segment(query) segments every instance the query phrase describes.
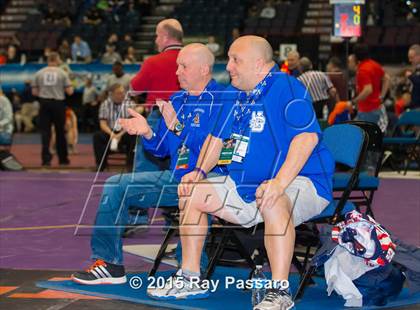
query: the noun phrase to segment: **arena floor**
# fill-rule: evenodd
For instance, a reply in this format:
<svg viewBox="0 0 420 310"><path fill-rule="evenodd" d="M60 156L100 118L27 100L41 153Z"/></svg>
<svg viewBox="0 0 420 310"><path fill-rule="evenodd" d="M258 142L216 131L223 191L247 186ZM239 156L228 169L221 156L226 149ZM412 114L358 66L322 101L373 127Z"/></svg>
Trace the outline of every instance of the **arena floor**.
<svg viewBox="0 0 420 310"><path fill-rule="evenodd" d="M0 183L1 192L0 225L0 305L1 309L47 309L51 310L68 309L153 309L147 306L112 300L107 300L81 295L42 289L35 286L35 281L66 278L74 271L86 268L89 264L90 249L89 245L90 237L89 230L76 230L77 225L88 225L92 223L100 195L102 182L114 172L95 174L92 153L88 135L82 136L77 155L71 157L71 167L62 168L54 166L47 170L40 168L39 147L35 143L36 135L17 136L17 142L14 146L14 153L21 162L30 167L27 171L18 173L2 172ZM406 242L420 246L420 228L418 224L420 217L420 176L416 173L410 172L406 177L395 173L384 173L380 187L375 196L373 207L377 220L396 236ZM126 244L160 244L164 236L160 227L151 227L148 231L126 240ZM151 264L140 257L125 253L125 261L128 271L142 272L150 270ZM399 309L419 309L414 306Z"/></svg>

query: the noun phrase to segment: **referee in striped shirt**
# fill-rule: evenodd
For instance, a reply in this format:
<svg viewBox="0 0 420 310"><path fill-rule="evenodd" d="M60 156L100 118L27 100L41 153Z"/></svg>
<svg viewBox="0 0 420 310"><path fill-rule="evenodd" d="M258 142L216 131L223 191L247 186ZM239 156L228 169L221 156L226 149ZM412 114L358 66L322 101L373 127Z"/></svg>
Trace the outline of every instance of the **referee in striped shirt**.
<svg viewBox="0 0 420 310"><path fill-rule="evenodd" d="M133 160L133 151L135 143L135 136L131 136L122 129L118 122L118 118L129 118L130 116L126 108L134 108L135 106L133 102L124 103L125 89L122 84L116 83L109 88L110 96L100 105L99 112L99 124L100 130L93 135L93 145L97 169L102 172L106 167L108 154L112 146L112 142L108 142L116 139L118 151L127 153L126 163L128 168L132 167Z"/></svg>
<svg viewBox="0 0 420 310"><path fill-rule="evenodd" d="M336 102L340 101L338 94L336 90L328 76L324 73L320 71L313 70L312 62L307 57L303 57L300 59L300 63L302 74L298 78L307 88L312 98L315 111L318 119L323 119L323 110L324 106L329 107L330 99Z"/></svg>

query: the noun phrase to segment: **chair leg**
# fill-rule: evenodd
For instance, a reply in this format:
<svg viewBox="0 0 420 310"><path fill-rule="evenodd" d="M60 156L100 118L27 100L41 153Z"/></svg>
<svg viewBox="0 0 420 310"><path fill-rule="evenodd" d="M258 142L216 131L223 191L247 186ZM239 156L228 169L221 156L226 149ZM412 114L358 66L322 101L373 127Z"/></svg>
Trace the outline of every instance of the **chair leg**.
<svg viewBox="0 0 420 310"><path fill-rule="evenodd" d="M302 264L297 258L295 254L293 254L292 260L292 264L296 267L300 275L302 281L303 275L304 277L305 270Z"/></svg>
<svg viewBox="0 0 420 310"><path fill-rule="evenodd" d="M161 246L153 264L153 266L148 275L149 276L153 276L155 275L166 252L167 247L170 241L178 228L176 228L170 227L167 232L165 236L164 240Z"/></svg>
<svg viewBox="0 0 420 310"><path fill-rule="evenodd" d="M307 246L304 259L303 266L304 270L308 269L307 268L307 266L309 259L310 254L311 246Z"/></svg>
<svg viewBox="0 0 420 310"><path fill-rule="evenodd" d="M246 260L248 264L251 269L252 270L256 269L256 265L254 261L249 253L244 247L242 243L235 232L236 231L233 231L232 236L237 246L237 248L241 256Z"/></svg>
<svg viewBox="0 0 420 310"><path fill-rule="evenodd" d="M372 190L371 192L370 190L370 195L368 195L367 199L366 214L368 214L373 218L375 218L372 208L372 203L374 194L374 190Z"/></svg>
<svg viewBox="0 0 420 310"><path fill-rule="evenodd" d="M220 257L223 252L223 250L230 234L229 230L225 228L222 232L222 237L213 255L210 260L206 271L204 277L205 279L209 279L212 275L214 271L216 265L219 260Z"/></svg>
<svg viewBox="0 0 420 310"><path fill-rule="evenodd" d="M309 279L310 280L313 281L312 279L312 275L316 269L316 267L312 266L308 268L303 277L303 278L300 283L295 295L293 299L295 300L300 299L303 295L305 289L308 284Z"/></svg>

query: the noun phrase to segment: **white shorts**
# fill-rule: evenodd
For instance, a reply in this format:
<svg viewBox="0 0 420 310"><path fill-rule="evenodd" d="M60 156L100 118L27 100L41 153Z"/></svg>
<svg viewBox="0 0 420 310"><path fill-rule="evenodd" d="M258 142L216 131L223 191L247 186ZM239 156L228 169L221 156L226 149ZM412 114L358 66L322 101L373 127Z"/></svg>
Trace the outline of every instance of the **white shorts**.
<svg viewBox="0 0 420 310"><path fill-rule="evenodd" d="M224 202L222 212L220 217L232 223L240 225L248 228L264 221L255 201L248 203L241 198L237 191L235 182L228 176L219 176L221 177L208 178L207 181L213 184L220 199ZM298 175L285 191L293 205L293 217L294 225L297 226L306 221L320 214L328 205L329 201L318 195L315 187L309 178Z"/></svg>

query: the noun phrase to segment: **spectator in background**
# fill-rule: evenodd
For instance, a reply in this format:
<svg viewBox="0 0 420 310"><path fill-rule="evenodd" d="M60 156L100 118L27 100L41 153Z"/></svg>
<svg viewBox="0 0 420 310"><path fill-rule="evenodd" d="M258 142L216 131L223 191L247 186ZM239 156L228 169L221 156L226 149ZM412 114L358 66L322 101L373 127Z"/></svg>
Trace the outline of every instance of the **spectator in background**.
<svg viewBox="0 0 420 310"><path fill-rule="evenodd" d="M46 63L48 58L48 57L52 51L53 50L49 47L45 47L43 51L43 53L39 58L38 62L41 63Z"/></svg>
<svg viewBox="0 0 420 310"><path fill-rule="evenodd" d="M102 23L103 19L101 12L97 7L92 7L83 18L83 23L87 25L97 26L98 25Z"/></svg>
<svg viewBox="0 0 420 310"><path fill-rule="evenodd" d="M72 58L70 45L69 44L68 40L64 39L61 43L58 49L58 53L59 53L61 59L65 62L70 62Z"/></svg>
<svg viewBox="0 0 420 310"><path fill-rule="evenodd" d="M124 18L124 9L125 1L123 0L109 0L111 11L111 13L115 22L119 23L121 20L121 18Z"/></svg>
<svg viewBox="0 0 420 310"><path fill-rule="evenodd" d="M375 2L373 1L372 1L368 3L367 16L367 20L366 22L367 26L375 26L379 18L377 12L377 10L375 6Z"/></svg>
<svg viewBox="0 0 420 310"><path fill-rule="evenodd" d="M413 67L412 74L408 77L412 84L411 99L410 108L416 109L420 109L420 45L416 44L417 45L412 45L409 49L408 53L408 57L409 61Z"/></svg>
<svg viewBox="0 0 420 310"><path fill-rule="evenodd" d="M47 10L44 14L42 21L43 24L54 24L59 20L59 16L57 11L56 11L52 5L48 5Z"/></svg>
<svg viewBox="0 0 420 310"><path fill-rule="evenodd" d="M71 51L72 57L73 62L82 62L89 63L91 60L91 51L89 46L87 42L81 39L82 38L78 35L74 36L74 41L71 47Z"/></svg>
<svg viewBox="0 0 420 310"><path fill-rule="evenodd" d="M100 131L96 132L93 137L93 143L95 158L98 171L103 171L107 165L107 158L109 150L116 151L118 150L123 151L127 154L127 167L131 166L133 162L133 150L136 137L128 134L123 130L118 122L118 118L127 118L130 116L126 108L134 108L134 104L127 104L122 105L125 95L125 88L120 84L115 84L111 86L109 97L100 105L99 112L99 123ZM108 143L111 138L110 149L107 149Z"/></svg>
<svg viewBox="0 0 420 310"><path fill-rule="evenodd" d="M29 79L25 83L24 89L22 93L21 100L22 104L20 109L21 110L15 113L15 119L17 131L20 132L22 129L22 123L24 126L24 132L32 132L35 128L33 123L33 119L38 116L39 112L39 102L35 100L34 96L32 95L31 82Z"/></svg>
<svg viewBox="0 0 420 310"><path fill-rule="evenodd" d="M215 36L209 36L208 39L208 43L206 45L214 55L215 57L220 56L221 53L220 44L216 42L216 40Z"/></svg>
<svg viewBox="0 0 420 310"><path fill-rule="evenodd" d="M119 13L124 4L124 1L112 0L99 0L96 5L97 8L101 10L104 14L106 19L107 19L107 22L113 23L119 23L120 21Z"/></svg>
<svg viewBox="0 0 420 310"><path fill-rule="evenodd" d="M127 74L124 72L124 68L122 63L120 61L116 61L113 65L112 69L112 73L107 80L106 85L106 89L108 92L110 88L115 84L119 84L123 86L126 92L127 91L129 90L131 77Z"/></svg>
<svg viewBox="0 0 420 310"><path fill-rule="evenodd" d="M233 28L231 33L227 38L225 48L225 53L223 54L227 55L228 50L230 46L236 39L240 37L240 32L239 28L235 27L236 28Z"/></svg>
<svg viewBox="0 0 420 310"><path fill-rule="evenodd" d="M44 16L42 23L45 24L62 25L67 27L71 26L71 22L70 18L66 15L60 12L56 9L53 6L49 5L47 11Z"/></svg>
<svg viewBox="0 0 420 310"><path fill-rule="evenodd" d="M300 66L302 74L298 78L306 87L311 95L314 108L316 115L318 119L327 119L328 113L323 112L325 107L328 107L329 99L332 98L336 102L340 101L335 88L330 80L326 74L320 71L314 70L312 63L309 58L303 56L300 60Z"/></svg>
<svg viewBox="0 0 420 310"><path fill-rule="evenodd" d="M117 34L115 33L111 33L107 40L106 46L107 45L113 45L117 47L119 47L119 39Z"/></svg>
<svg viewBox="0 0 420 310"><path fill-rule="evenodd" d="M9 40L8 45L13 45L18 49L20 48L21 44L21 43L18 38L17 38L15 34L10 37L9 36Z"/></svg>
<svg viewBox="0 0 420 310"><path fill-rule="evenodd" d="M116 62L121 62L122 60L121 55L117 52L116 51L116 46L114 45L108 45L110 44L106 45L106 52L102 55L101 60L102 63L105 64L112 64Z"/></svg>
<svg viewBox="0 0 420 310"><path fill-rule="evenodd" d="M7 56L6 63L11 64L16 64L21 62L21 58L16 47L13 45L9 45L7 49Z"/></svg>
<svg viewBox="0 0 420 310"><path fill-rule="evenodd" d="M258 7L256 4L254 4L249 8L248 13L248 17L257 17L259 12Z"/></svg>
<svg viewBox="0 0 420 310"><path fill-rule="evenodd" d="M13 112L12 105L8 98L4 94L0 84L0 145L9 145L12 143L13 125Z"/></svg>
<svg viewBox="0 0 420 310"><path fill-rule="evenodd" d="M22 102L20 94L19 94L15 88L12 88L10 95L10 97L9 97L12 104L13 112L15 113L20 112L20 111L22 107Z"/></svg>
<svg viewBox="0 0 420 310"><path fill-rule="evenodd" d="M66 107L65 126L65 133L67 142L68 152L70 154L77 154L78 132L78 126L77 117L74 111L70 107ZM56 146L56 140L55 129L52 125L52 132L50 144L50 152L54 154L54 150Z"/></svg>
<svg viewBox="0 0 420 310"><path fill-rule="evenodd" d="M146 16L150 15L151 5L149 0L137 0L134 5L137 12L139 12L141 16Z"/></svg>
<svg viewBox="0 0 420 310"><path fill-rule="evenodd" d="M394 114L398 117L409 107L411 100L411 90L412 86L409 78L412 74L412 71L408 69L405 69L398 75L395 92L395 97Z"/></svg>
<svg viewBox="0 0 420 310"><path fill-rule="evenodd" d="M75 154L77 153L78 133L78 124L77 117L74 111L70 107L66 107L66 120L65 127L66 137L68 144L68 153L71 154Z"/></svg>
<svg viewBox="0 0 420 310"><path fill-rule="evenodd" d="M98 107L99 109L98 100L98 90L93 84L92 78L88 77L85 82L82 98L82 110L84 129L86 131L97 130L98 126Z"/></svg>
<svg viewBox="0 0 420 310"><path fill-rule="evenodd" d="M376 123L384 133L387 128L388 122L385 109L382 102L389 89L390 83L390 78L388 74L386 74L381 65L370 58L367 44L356 44L354 47L354 54L357 62L356 81L356 90L357 96L350 100L352 104L356 106L358 111L357 118L358 120Z"/></svg>
<svg viewBox="0 0 420 310"><path fill-rule="evenodd" d="M300 74L299 65L300 55L298 51L290 51L287 55L287 59L285 63L282 66L282 71L287 73L297 78Z"/></svg>
<svg viewBox="0 0 420 310"><path fill-rule="evenodd" d="M134 45L134 43L132 39L131 35L127 34L125 34L123 40L119 42L118 47L118 51L120 54L121 55L126 55L129 47Z"/></svg>
<svg viewBox="0 0 420 310"><path fill-rule="evenodd" d="M276 15L276 11L271 0L267 0L265 1L265 5L262 9L260 14L260 18L271 19L273 19Z"/></svg>
<svg viewBox="0 0 420 310"><path fill-rule="evenodd" d="M135 54L135 50L134 47L130 46L129 46L127 50L127 52L124 59L124 64L135 64L139 62Z"/></svg>
<svg viewBox="0 0 420 310"><path fill-rule="evenodd" d="M348 57L347 62L347 66L349 75L348 88L348 95L351 97L349 98L355 97L356 93L356 86L355 77L357 69L357 62L356 58L354 54L350 54Z"/></svg>
<svg viewBox="0 0 420 310"><path fill-rule="evenodd" d="M347 84L347 80L345 75L343 71L342 63L338 57L332 57L327 64L326 68L328 76L337 91L339 99L342 100L347 101L348 99Z"/></svg>
<svg viewBox="0 0 420 310"><path fill-rule="evenodd" d="M0 48L0 65L3 65L7 63L7 54L5 50L6 49Z"/></svg>
<svg viewBox="0 0 420 310"><path fill-rule="evenodd" d="M134 3L129 3L128 6L127 10L126 10L124 19L135 22L138 22L140 19L140 15L146 15L142 12L138 12L140 11L136 10ZM130 25L129 23L128 27L129 26L127 30L131 32L134 31L136 25Z"/></svg>

